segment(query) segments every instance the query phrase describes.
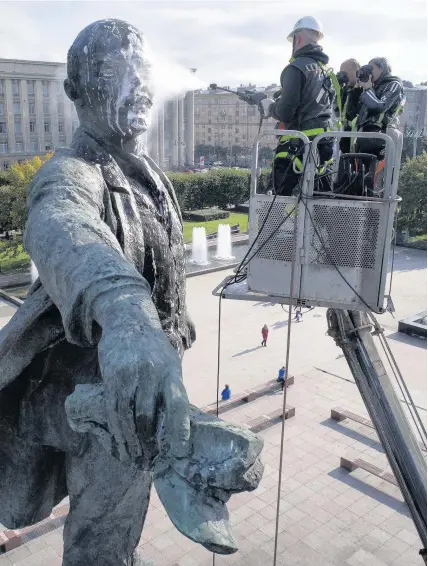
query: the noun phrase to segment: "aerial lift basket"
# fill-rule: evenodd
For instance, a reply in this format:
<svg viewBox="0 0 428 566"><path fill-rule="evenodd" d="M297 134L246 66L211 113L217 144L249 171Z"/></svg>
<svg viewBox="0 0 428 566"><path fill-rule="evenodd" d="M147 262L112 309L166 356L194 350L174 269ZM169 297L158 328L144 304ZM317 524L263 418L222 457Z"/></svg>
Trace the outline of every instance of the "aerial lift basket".
<svg viewBox="0 0 428 566"><path fill-rule="evenodd" d="M259 135L253 146L249 211L249 245L254 245L246 260L246 280L225 286L226 280L214 290L214 294L222 293L224 298L284 303L319 306L380 313L385 311L385 289L397 201L397 187L401 160L402 134L394 129L389 129L388 134L351 132L327 132L319 135L310 143L306 135L296 131L281 131L281 135L290 135L300 138L306 146L302 160L306 165L302 175L300 196L277 196L258 192L260 173L258 162L260 140L267 135L279 135L277 130L265 131ZM316 159L318 143L325 137L379 138L385 140L385 159L383 171L383 188L372 197L314 191L317 168ZM290 297L294 257L293 289ZM337 170L337 163L332 169Z"/></svg>

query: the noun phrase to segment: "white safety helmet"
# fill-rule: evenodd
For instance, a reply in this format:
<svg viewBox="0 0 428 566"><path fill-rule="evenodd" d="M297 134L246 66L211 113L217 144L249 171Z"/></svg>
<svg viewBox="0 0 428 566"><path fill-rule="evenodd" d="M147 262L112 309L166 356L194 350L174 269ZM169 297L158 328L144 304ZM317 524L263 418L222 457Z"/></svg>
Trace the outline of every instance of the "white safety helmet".
<svg viewBox="0 0 428 566"><path fill-rule="evenodd" d="M319 39L322 39L324 36L321 23L315 18L310 16L306 16L298 20L295 25L292 31L288 36L288 41L292 42L295 34L299 31L305 29L316 31L319 35Z"/></svg>

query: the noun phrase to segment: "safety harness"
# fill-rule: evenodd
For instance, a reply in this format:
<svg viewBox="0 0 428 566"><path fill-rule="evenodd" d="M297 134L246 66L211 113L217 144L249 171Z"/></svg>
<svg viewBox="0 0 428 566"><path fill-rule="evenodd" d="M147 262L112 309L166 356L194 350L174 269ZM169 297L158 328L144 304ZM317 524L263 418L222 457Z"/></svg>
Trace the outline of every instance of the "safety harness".
<svg viewBox="0 0 428 566"><path fill-rule="evenodd" d="M330 86L323 85L330 94L332 100L335 92L340 116L342 116L342 110L341 91L339 83L333 69L327 67L318 61L317 63L323 72L325 78L329 78L334 89L334 93ZM327 127L320 127L306 130L301 130L301 132L309 138L314 137L325 132L331 131L331 129ZM302 160L295 156L293 156L293 169L295 173L303 173L304 167ZM288 142L292 139L299 139L294 135L284 135L279 138L278 147ZM277 151L273 159L282 158L287 158L291 152L285 150L283 151ZM327 165L333 162L333 158L318 167L318 173L320 174L324 173ZM283 123L279 123L279 129L284 129ZM289 61L291 63L296 59L292 56Z"/></svg>

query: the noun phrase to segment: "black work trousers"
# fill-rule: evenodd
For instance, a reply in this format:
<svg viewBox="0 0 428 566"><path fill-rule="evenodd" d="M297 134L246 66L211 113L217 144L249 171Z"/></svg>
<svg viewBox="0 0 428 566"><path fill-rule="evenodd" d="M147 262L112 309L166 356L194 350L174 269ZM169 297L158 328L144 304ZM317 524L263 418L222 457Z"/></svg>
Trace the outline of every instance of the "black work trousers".
<svg viewBox="0 0 428 566"><path fill-rule="evenodd" d="M385 143L382 139L370 138L359 138L356 143L356 152L370 154L376 156L377 161L382 161L385 156ZM374 172L368 174L365 180L365 184L368 191L372 192L374 187ZM366 171L369 172L371 162L370 158L362 159L363 164L364 163ZM368 127L362 131L366 131L380 132L380 128L372 128Z"/></svg>
<svg viewBox="0 0 428 566"><path fill-rule="evenodd" d="M291 196L295 190L302 175L293 169L298 169L297 167L298 159L303 164L304 145L303 141L299 139L293 139L283 143L279 143L276 149L274 162L271 177L271 181L270 185L274 193L285 196ZM325 138L318 143L319 162L320 168L333 157L333 140ZM326 170L322 175L315 178L315 190L320 191L331 191L331 181L330 176ZM286 157L276 155L286 153ZM295 161L295 167L293 168L293 161Z"/></svg>

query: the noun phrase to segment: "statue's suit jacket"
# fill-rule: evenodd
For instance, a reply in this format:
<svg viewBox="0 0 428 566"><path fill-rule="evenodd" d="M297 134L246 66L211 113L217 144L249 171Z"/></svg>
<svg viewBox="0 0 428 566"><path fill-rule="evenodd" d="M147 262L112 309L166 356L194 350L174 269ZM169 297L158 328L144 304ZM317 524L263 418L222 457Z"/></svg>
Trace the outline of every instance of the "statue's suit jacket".
<svg viewBox="0 0 428 566"><path fill-rule="evenodd" d="M42 353L58 346L96 350L98 338L92 310L93 301L102 293L116 288L118 292L130 286L140 288L142 295L153 302L153 289L143 276L146 253L142 221L136 195L116 156L82 130L77 131L71 149L61 149L43 166L29 187L28 201L29 213L25 236L25 244L39 272L39 279L33 284L24 303L0 333L0 522L9 528L17 528L37 522L48 516L53 508L66 494L64 470L64 455L48 446L29 441L20 434L20 400L28 387L26 376L35 374L28 371ZM185 285L176 279L177 273L169 271L171 289L181 285L180 306L164 312L157 305L157 312L166 335L181 355L194 339L194 330L185 310ZM131 163L140 174L139 179L165 194L175 219L181 224L181 216L172 185L155 163L146 155L131 156ZM184 245L178 240L177 249L182 250L184 261ZM13 496L5 492L15 485Z"/></svg>

